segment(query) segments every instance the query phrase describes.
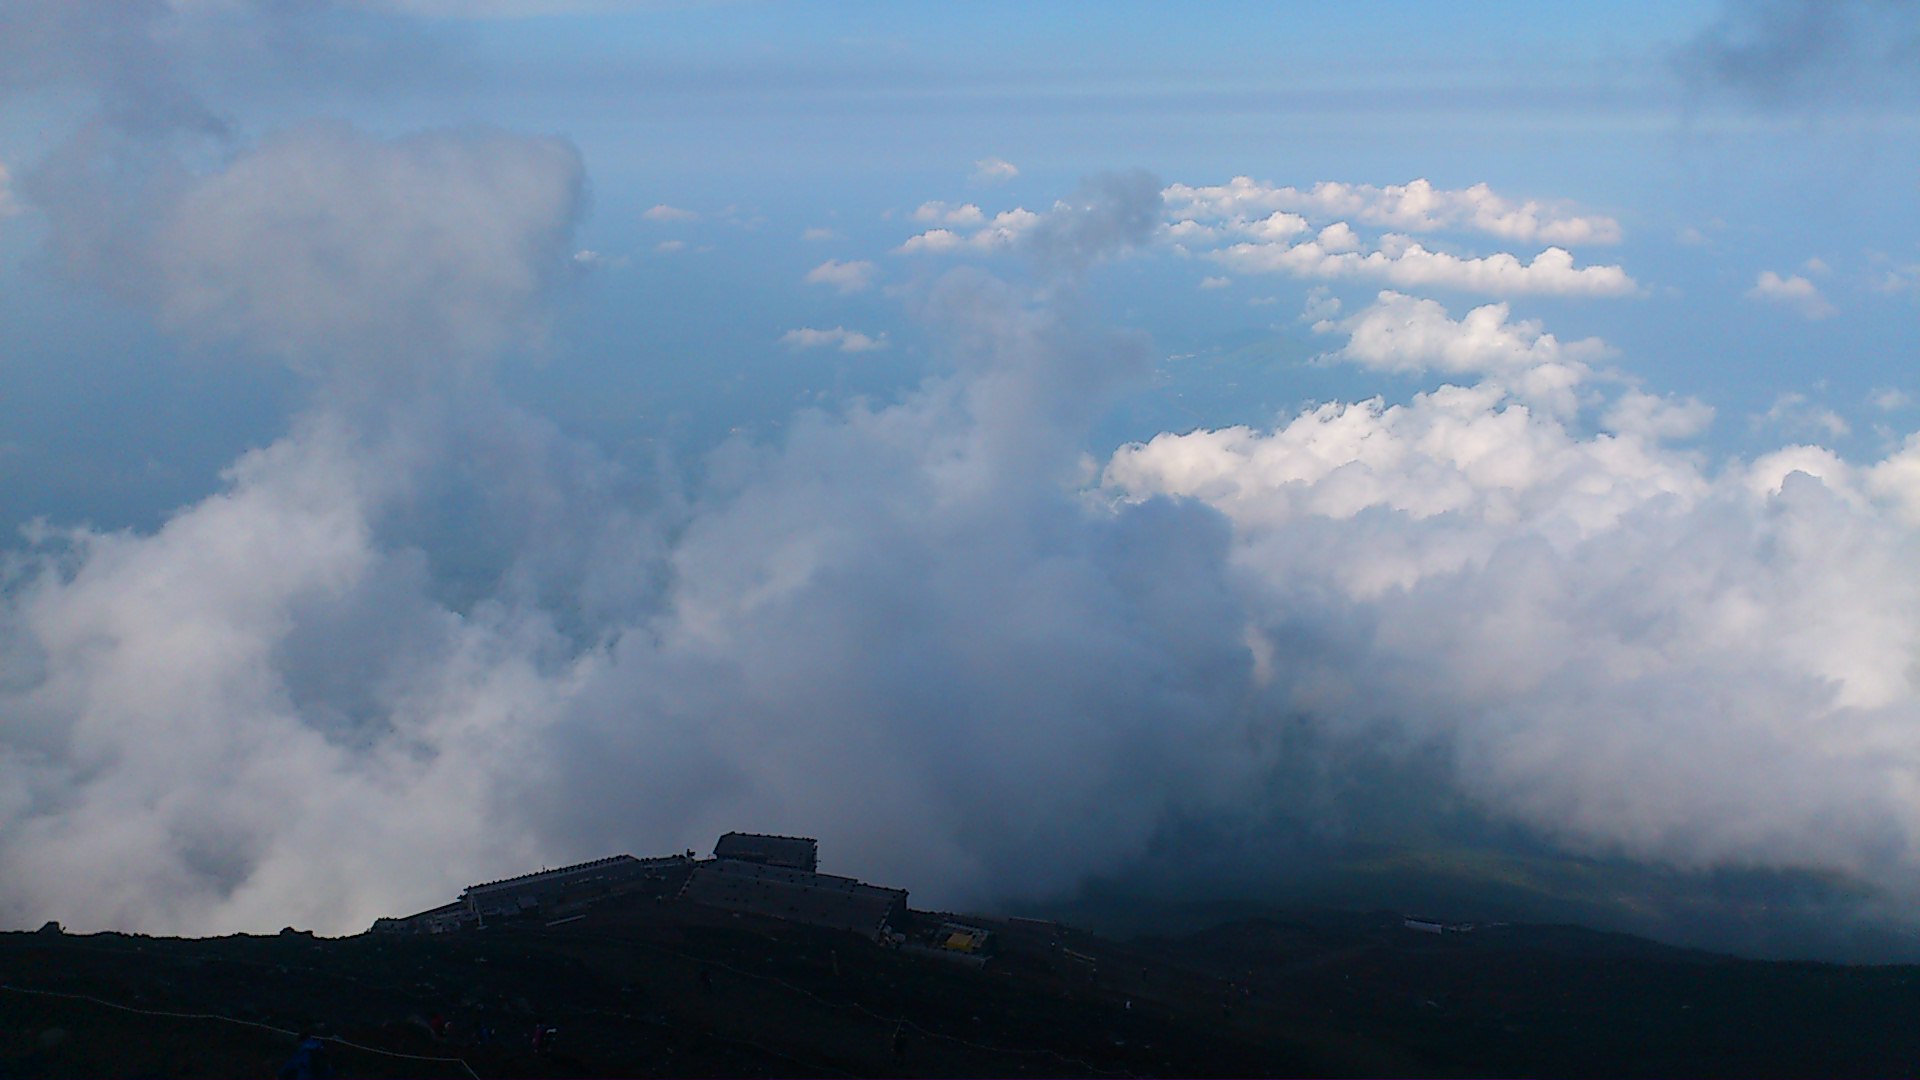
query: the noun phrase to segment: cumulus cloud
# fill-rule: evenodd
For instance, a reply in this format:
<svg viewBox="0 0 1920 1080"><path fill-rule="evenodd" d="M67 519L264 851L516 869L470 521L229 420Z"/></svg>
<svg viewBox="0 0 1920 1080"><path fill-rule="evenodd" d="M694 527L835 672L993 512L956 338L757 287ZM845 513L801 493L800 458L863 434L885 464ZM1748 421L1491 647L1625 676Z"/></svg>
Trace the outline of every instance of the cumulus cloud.
<svg viewBox="0 0 1920 1080"><path fill-rule="evenodd" d="M804 278L805 283L829 285L845 296L864 291L871 287L877 274L877 265L868 261L852 261L844 262L830 259L808 271Z"/></svg>
<svg viewBox="0 0 1920 1080"><path fill-rule="evenodd" d="M1241 273L1280 272L1308 279L1372 278L1406 288L1454 289L1496 295L1544 294L1549 295L1611 297L1634 295L1639 286L1619 265L1575 266L1571 252L1551 246L1525 262L1506 252L1480 257L1465 257L1429 250L1414 240L1390 234L1372 251L1342 250L1352 242L1351 234L1337 234L1332 248L1317 239L1294 244L1241 242L1210 253L1210 257Z"/></svg>
<svg viewBox="0 0 1920 1080"><path fill-rule="evenodd" d="M1437 302L1386 290L1366 309L1337 324L1317 328L1345 330L1351 337L1339 355L1360 364L1384 370L1415 371L1434 369L1450 373L1496 372L1597 359L1611 352L1603 342L1594 338L1563 345L1553 334L1544 332L1539 321L1509 322L1510 307L1504 303L1483 305L1456 323Z"/></svg>
<svg viewBox="0 0 1920 1080"><path fill-rule="evenodd" d="M646 220L652 222L684 222L698 220L701 216L698 212L665 204L657 204L642 213L642 217Z"/></svg>
<svg viewBox="0 0 1920 1080"><path fill-rule="evenodd" d="M1569 850L1686 870L1757 866L1836 876L1895 908L1920 885L1920 815L1907 795L1920 748L1907 734L1920 715L1912 658L1920 640L1920 592L1908 573L1913 545L1914 448L1862 469L1819 447L1794 448L1709 473L1697 458L1653 444L1653 430L1586 435L1488 385L1437 389L1401 406L1377 401L1319 406L1269 431L1241 428L1162 435L1113 455L1105 480L1124 499L1182 496L1218 509L1234 523L1234 562L1248 577L1257 633L1270 643L1270 677L1299 720L1350 746L1391 745L1444 762L1451 787L1497 818L1517 823ZM1660 416L1646 401L1631 397L1624 415Z"/></svg>
<svg viewBox="0 0 1920 1080"><path fill-rule="evenodd" d="M1533 404L1564 415L1579 407L1574 390L1592 374L1591 362L1609 355L1611 350L1597 338L1563 344L1536 321L1509 322L1510 308L1504 303L1481 306L1454 322L1440 303L1386 290L1367 308L1341 321L1321 320L1315 324L1316 331L1347 333L1347 344L1332 355L1375 370L1413 373L1435 370L1451 375L1496 375Z"/></svg>
<svg viewBox="0 0 1920 1080"><path fill-rule="evenodd" d="M1869 396L1869 402L1874 408L1883 412L1892 412L1904 409L1913 404L1913 397L1898 387L1884 387L1873 390Z"/></svg>
<svg viewBox="0 0 1920 1080"><path fill-rule="evenodd" d="M1021 207L998 214L971 233L962 233L945 227L928 230L909 238L895 250L902 254L941 254L970 251L987 252L1010 249L1022 236L1038 222L1040 215Z"/></svg>
<svg viewBox="0 0 1920 1080"><path fill-rule="evenodd" d="M1516 203L1497 194L1485 182L1463 189L1439 189L1423 178L1401 185L1351 184L1323 181L1306 190L1236 176L1225 185L1198 186L1176 183L1166 189L1167 206L1176 217L1204 220L1249 221L1263 212L1300 212L1351 219L1403 232L1475 231L1513 242L1566 245L1618 243L1622 233L1616 220L1606 216L1576 214L1563 205L1530 200Z"/></svg>
<svg viewBox="0 0 1920 1080"><path fill-rule="evenodd" d="M1039 309L991 278L949 276L924 301L951 367L899 402L798 417L778 444L732 443L710 463L711 482L691 493L650 488L496 398L450 355L510 346L535 322L547 276L569 269L581 185L578 158L564 143L487 133L380 139L330 124L265 138L212 172L175 171L102 214L55 221L72 248L127 256L69 263L115 282L180 333L222 338L326 372L312 407L287 436L236 461L221 490L146 533L42 530L36 547L7 557L0 623L0 922L201 933L300 924L337 932L435 902L465 882L614 850L673 851L742 825L830 836L837 867L960 903L1016 883L1053 893L1138 856L1170 818L1229 806L1256 768L1242 745L1247 654L1224 571L1225 528L1200 507L1093 508L1078 491L1081 435L1118 381L1147 370L1141 345L1079 322L1070 303ZM1068 201L1029 249L1065 272L1135 241L1157 211L1123 178Z"/></svg>
<svg viewBox="0 0 1920 1080"><path fill-rule="evenodd" d="M1888 294L1897 294L1907 292L1920 293L1920 263L1906 266L1884 270L1873 283L1873 288L1877 291Z"/></svg>
<svg viewBox="0 0 1920 1080"><path fill-rule="evenodd" d="M989 157L975 162L972 178L975 183L988 184L997 184L1006 182L1018 176L1019 170L1015 165L1001 158Z"/></svg>
<svg viewBox="0 0 1920 1080"><path fill-rule="evenodd" d="M911 215L913 220L921 222L936 222L946 225L969 226L984 224L986 217L979 205L968 203L956 207L942 201L929 201L921 204Z"/></svg>
<svg viewBox="0 0 1920 1080"><path fill-rule="evenodd" d="M831 329L799 328L787 331L781 338L781 343L798 348L831 347L849 353L878 350L887 347L887 336L883 333L876 338L863 333L836 326Z"/></svg>
<svg viewBox="0 0 1920 1080"><path fill-rule="evenodd" d="M426 394L371 413L322 408L283 440L238 462L225 489L148 535L65 533L15 569L0 620L7 648L0 818L0 916L16 924L50 913L71 925L202 931L301 923L339 932L433 901L468 880L619 849L673 850L742 824L831 836L838 868L960 903L1019 884L1052 893L1137 856L1172 816L1220 812L1258 773L1243 745L1248 656L1224 572L1225 530L1210 511L1173 505L1095 508L1078 495L1079 436L1118 381L1145 373L1146 352L989 279L963 273L942 281L925 306L955 365L896 404L801 415L778 445L733 444L713 461L711 486L626 514L617 472L536 422L479 398Z"/></svg>
<svg viewBox="0 0 1920 1080"><path fill-rule="evenodd" d="M1797 392L1786 392L1778 395L1765 412L1754 417L1754 427L1759 428L1771 428L1791 434L1801 434L1832 439L1844 437L1852 433L1851 425L1832 409L1814 402L1804 394Z"/></svg>
<svg viewBox="0 0 1920 1080"><path fill-rule="evenodd" d="M1232 283L1231 279L1223 276L1209 276L1203 278L1199 284L1200 288L1208 290L1220 289L1229 287Z"/></svg>
<svg viewBox="0 0 1920 1080"><path fill-rule="evenodd" d="M1864 471L1864 482L1869 492L1893 507L1908 527L1920 528L1920 432L1908 436L1897 451Z"/></svg>
<svg viewBox="0 0 1920 1080"><path fill-rule="evenodd" d="M1637 389L1629 389L1608 407L1601 419L1607 430L1649 441L1681 440L1700 434L1709 427L1716 414L1714 407L1692 397L1679 399L1651 394Z"/></svg>
<svg viewBox="0 0 1920 1080"><path fill-rule="evenodd" d="M658 557L645 524L604 506L612 474L538 423L482 401L453 409L415 397L376 417L326 410L307 415L287 437L236 462L223 489L148 535L77 532L48 536L28 561L16 558L0 631L7 645L6 728L0 738L0 862L11 885L0 890L0 917L15 924L40 911L72 911L76 925L202 932L289 922L347 932L375 911L427 901L444 889L447 862L497 871L544 859L549 846L509 804L537 783L537 748L572 684L595 660L571 647L543 606L565 596L571 624L588 628L647 589L630 569ZM442 560L484 569L481 604ZM475 535L498 549L475 558Z"/></svg>
<svg viewBox="0 0 1920 1080"><path fill-rule="evenodd" d="M1773 271L1763 271L1758 276L1755 284L1746 294L1748 299L1787 307L1810 319L1817 320L1827 318L1837 313L1838 309L1830 303L1811 280L1800 275L1782 276Z"/></svg>
<svg viewBox="0 0 1920 1080"><path fill-rule="evenodd" d="M1050 271L1077 271L1104 256L1147 242L1159 226L1162 204L1157 180L1144 171L1102 174L1087 178L1069 198L1058 201L1043 214L1020 208L1003 212L968 233L943 227L916 234L895 250L902 254L936 254L1019 250ZM915 215L922 220L950 219L953 213L942 204L928 203Z"/></svg>

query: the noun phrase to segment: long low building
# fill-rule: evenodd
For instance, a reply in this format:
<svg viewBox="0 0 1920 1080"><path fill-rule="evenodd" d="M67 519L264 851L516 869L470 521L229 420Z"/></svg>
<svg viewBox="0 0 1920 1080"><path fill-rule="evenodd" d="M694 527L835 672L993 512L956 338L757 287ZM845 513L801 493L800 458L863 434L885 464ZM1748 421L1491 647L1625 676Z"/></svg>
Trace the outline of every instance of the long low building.
<svg viewBox="0 0 1920 1080"><path fill-rule="evenodd" d="M644 859L624 854L471 886L462 892L461 900L482 917L509 916L536 909L551 911L555 906L589 901L630 889L652 875L657 877L672 869L689 865L692 861L683 855Z"/></svg>
<svg viewBox="0 0 1920 1080"><path fill-rule="evenodd" d="M855 933L877 941L907 927L907 892L817 872L818 844L813 838L730 832L719 838L713 860L695 861L693 853L645 859L623 854L468 886L456 901L410 917L378 919L373 929L384 932L440 933L499 920L547 919L579 913L605 898L642 892L661 898L673 896L693 904Z"/></svg>
<svg viewBox="0 0 1920 1080"><path fill-rule="evenodd" d="M818 842L815 838L729 832L720 837L713 851L714 857L784 867L812 872L818 870Z"/></svg>
<svg viewBox="0 0 1920 1080"><path fill-rule="evenodd" d="M644 859L623 854L466 887L457 901L407 917L376 919L373 929L379 932L441 933L492 920L538 915L544 917L581 908L608 897L650 888L670 894L680 883L677 877L695 864L688 854Z"/></svg>
<svg viewBox="0 0 1920 1080"><path fill-rule="evenodd" d="M907 923L907 891L870 885L851 878L724 858L697 863L679 895L682 900L715 908L852 932L877 941Z"/></svg>

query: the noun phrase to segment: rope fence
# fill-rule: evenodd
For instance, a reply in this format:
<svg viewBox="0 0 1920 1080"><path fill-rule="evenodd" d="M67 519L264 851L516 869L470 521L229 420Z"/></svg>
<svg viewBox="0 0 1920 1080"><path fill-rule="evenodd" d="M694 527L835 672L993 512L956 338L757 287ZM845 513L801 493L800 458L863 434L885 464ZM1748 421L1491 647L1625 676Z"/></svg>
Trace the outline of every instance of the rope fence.
<svg viewBox="0 0 1920 1080"><path fill-rule="evenodd" d="M480 1080L479 1076L464 1059L411 1054L358 1044L335 1036L312 1035L258 1022L208 1013L187 1013L136 1008L88 995L35 989L0 983L0 991L29 995L82 1001L137 1015L186 1020L209 1020L264 1030L298 1039L303 1035L346 1048L391 1058L459 1065L473 1080Z"/></svg>

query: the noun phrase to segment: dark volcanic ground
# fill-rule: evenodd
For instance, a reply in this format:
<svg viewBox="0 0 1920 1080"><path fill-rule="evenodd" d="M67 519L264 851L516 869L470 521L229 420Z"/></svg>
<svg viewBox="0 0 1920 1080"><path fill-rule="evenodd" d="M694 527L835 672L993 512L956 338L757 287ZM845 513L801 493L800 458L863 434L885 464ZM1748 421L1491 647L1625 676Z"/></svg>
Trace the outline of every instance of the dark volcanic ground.
<svg viewBox="0 0 1920 1080"><path fill-rule="evenodd" d="M0 948L0 1076L270 1076L287 1060L299 1031L313 1031L403 1058L335 1044L327 1051L339 1076L894 1076L1404 1075L1705 1076L1911 1075L1920 1063L1920 969L1742 961L1571 928L1510 926L1435 937L1403 928L1397 916L1311 913L1236 922L1194 935L1115 941L1048 924L970 920L995 930L995 956L983 969L879 947L853 936L731 915L651 897L625 897L552 927L538 922L431 937L373 936L321 940L302 933L189 940L120 935L3 934ZM555 1048L535 1054L527 1038L535 1023L560 1028ZM438 1038L428 1028L436 1014L452 1025Z"/></svg>

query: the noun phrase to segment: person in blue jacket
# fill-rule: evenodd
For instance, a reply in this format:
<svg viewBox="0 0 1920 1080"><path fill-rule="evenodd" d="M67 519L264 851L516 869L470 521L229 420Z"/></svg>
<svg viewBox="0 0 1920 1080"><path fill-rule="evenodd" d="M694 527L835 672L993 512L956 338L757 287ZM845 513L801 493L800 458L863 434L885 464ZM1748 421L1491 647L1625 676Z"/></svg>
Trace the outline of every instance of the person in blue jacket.
<svg viewBox="0 0 1920 1080"><path fill-rule="evenodd" d="M335 1075L327 1056L324 1042L316 1037L308 1035L302 1037L297 1049L277 1073L279 1080L330 1080Z"/></svg>

